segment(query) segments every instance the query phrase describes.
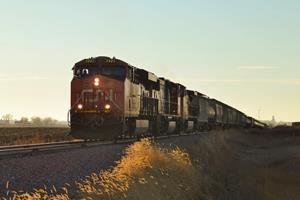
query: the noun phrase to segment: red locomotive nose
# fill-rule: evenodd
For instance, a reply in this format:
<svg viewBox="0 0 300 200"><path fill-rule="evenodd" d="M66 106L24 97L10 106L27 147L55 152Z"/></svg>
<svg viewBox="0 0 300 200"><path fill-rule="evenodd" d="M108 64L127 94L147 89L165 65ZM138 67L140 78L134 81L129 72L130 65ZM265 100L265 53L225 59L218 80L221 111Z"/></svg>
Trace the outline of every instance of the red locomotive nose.
<svg viewBox="0 0 300 200"><path fill-rule="evenodd" d="M107 113L112 111L114 106L112 105L116 105L116 108L122 109L123 105L124 97L124 83L121 81L113 79L109 77L96 74L98 75L92 75L79 78L74 78L71 85L72 89L71 98L72 108L78 111L85 112L98 112L103 111Z"/></svg>

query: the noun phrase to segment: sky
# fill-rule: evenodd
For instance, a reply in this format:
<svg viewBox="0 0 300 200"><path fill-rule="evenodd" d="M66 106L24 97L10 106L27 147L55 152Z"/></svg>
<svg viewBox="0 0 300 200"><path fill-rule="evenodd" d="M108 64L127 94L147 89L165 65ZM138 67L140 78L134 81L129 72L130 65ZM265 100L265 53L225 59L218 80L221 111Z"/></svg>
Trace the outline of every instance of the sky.
<svg viewBox="0 0 300 200"><path fill-rule="evenodd" d="M281 1L277 0L242 0L178 1L154 0L150 1L134 0L129 1L121 0L110 1L104 0L51 0L46 1L32 0L2 0L0 6L0 116L10 112L16 118L23 116L48 116L61 120L66 120L70 102L70 84L73 65L81 59L103 55L112 57L114 56L135 66L143 68L184 85L190 89L198 91L235 107L249 115L261 119L271 119L274 115L277 121L300 121L300 17L300 1L294 0Z"/></svg>

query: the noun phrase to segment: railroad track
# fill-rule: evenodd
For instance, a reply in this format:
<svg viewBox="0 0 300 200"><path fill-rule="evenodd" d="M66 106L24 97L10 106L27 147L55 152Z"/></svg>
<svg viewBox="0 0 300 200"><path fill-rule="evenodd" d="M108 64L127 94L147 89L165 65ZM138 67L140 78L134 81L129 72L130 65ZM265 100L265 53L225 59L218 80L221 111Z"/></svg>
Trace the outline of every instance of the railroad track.
<svg viewBox="0 0 300 200"><path fill-rule="evenodd" d="M17 145L7 146L0 146L0 159L10 158L15 157L19 157L36 154L47 153L57 152L67 150L82 148L86 148L98 146L103 145L124 144L128 144L137 141L137 139L135 138L127 138L129 139L124 139L116 141L89 141L79 140L60 142L45 143L35 144ZM156 137L155 139L160 140L166 139L172 137L177 137L194 135L200 133L193 133L189 134L169 135L168 135Z"/></svg>
<svg viewBox="0 0 300 200"><path fill-rule="evenodd" d="M95 142L89 141L77 140L77 141L55 142L51 143L22 145L5 146L1 147L0 148L0 159L10 158L15 157L19 157L36 154L57 152L68 150L81 148L85 148L97 146L102 145L107 145L114 144L114 142L112 141L105 141ZM127 140L126 140L117 143L125 143L132 142Z"/></svg>

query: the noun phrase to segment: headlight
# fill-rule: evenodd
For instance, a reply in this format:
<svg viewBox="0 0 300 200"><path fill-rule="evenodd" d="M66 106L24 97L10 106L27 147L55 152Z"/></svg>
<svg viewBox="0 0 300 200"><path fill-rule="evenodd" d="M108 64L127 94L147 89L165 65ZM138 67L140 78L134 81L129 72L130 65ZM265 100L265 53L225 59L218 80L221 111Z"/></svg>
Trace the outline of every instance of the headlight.
<svg viewBox="0 0 300 200"><path fill-rule="evenodd" d="M83 107L83 105L82 104L78 104L77 107L78 109L82 109Z"/></svg>
<svg viewBox="0 0 300 200"><path fill-rule="evenodd" d="M108 104L106 104L104 108L106 109L104 110L108 110L112 107Z"/></svg>
<svg viewBox="0 0 300 200"><path fill-rule="evenodd" d="M109 113L111 110L111 105L109 104L105 104L104 108L104 112Z"/></svg>
<svg viewBox="0 0 300 200"><path fill-rule="evenodd" d="M99 86L100 79L99 78L95 78L94 80L94 84L95 86Z"/></svg>

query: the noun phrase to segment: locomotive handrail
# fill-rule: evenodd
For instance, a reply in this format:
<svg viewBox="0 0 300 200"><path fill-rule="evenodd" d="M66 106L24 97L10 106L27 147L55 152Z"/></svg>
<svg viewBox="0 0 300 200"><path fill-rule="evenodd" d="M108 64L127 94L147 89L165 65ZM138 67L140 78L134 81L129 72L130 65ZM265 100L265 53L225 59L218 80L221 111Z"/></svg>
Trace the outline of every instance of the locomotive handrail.
<svg viewBox="0 0 300 200"><path fill-rule="evenodd" d="M69 109L67 116L67 120L68 126L71 126L71 122L70 117L71 109Z"/></svg>
<svg viewBox="0 0 300 200"><path fill-rule="evenodd" d="M70 110L74 108L76 104L81 100L79 99L82 99L83 94L83 90L80 95L76 101L72 106Z"/></svg>
<svg viewBox="0 0 300 200"><path fill-rule="evenodd" d="M122 111L122 110L116 102L115 104L115 101L109 96L105 94L105 92L103 93L107 96L105 97L110 97L108 99L113 103L115 107L118 107L116 108L120 110L118 111Z"/></svg>

